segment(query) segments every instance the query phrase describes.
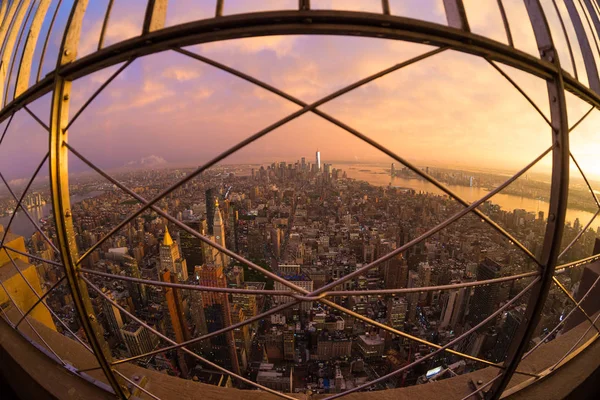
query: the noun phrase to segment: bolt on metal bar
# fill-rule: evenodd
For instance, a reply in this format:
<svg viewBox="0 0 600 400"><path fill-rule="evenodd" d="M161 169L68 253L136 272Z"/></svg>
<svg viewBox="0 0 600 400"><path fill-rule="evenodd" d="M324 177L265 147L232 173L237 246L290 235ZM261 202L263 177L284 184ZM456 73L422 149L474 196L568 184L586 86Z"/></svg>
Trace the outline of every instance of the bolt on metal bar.
<svg viewBox="0 0 600 400"><path fill-rule="evenodd" d="M387 289L359 290L329 291L320 293L321 298L325 297L338 296L377 295L388 294L399 294L418 293L434 291L440 291L471 287L483 286L491 284L506 282L540 275L538 271L531 272L503 277L484 280L445 285L409 288ZM112 279L150 285L168 287L189 290L204 291L222 293L233 293L263 295L281 295L293 297L298 300L309 301L313 301L314 297L299 296L288 290L269 290L226 288L213 287L196 285L158 281L108 273L93 270L85 268L80 268L81 272L87 273Z"/></svg>
<svg viewBox="0 0 600 400"><path fill-rule="evenodd" d="M10 251L23 255L27 257L32 258L41 262L47 263L56 266L60 267L64 267L64 265L58 262L50 260L18 250L4 244L2 247L3 248Z"/></svg>
<svg viewBox="0 0 600 400"><path fill-rule="evenodd" d="M26 111L33 119L47 131L49 132L50 128L38 117L25 105L24 107L23 107Z"/></svg>
<svg viewBox="0 0 600 400"><path fill-rule="evenodd" d="M471 397L479 393L485 389L487 387L493 383L503 375L499 374L472 392L468 395L462 398L461 400L467 400L471 399Z"/></svg>
<svg viewBox="0 0 600 400"><path fill-rule="evenodd" d="M291 114L248 137L215 157L179 181L170 186L164 190L137 211L131 214L85 252L78 261L77 265L110 237L121 229L132 220L141 214L157 202L174 191L182 185L190 181L203 172L224 159L276 129L325 103L383 76L442 51L440 48L413 58L372 75L340 89L333 93Z"/></svg>
<svg viewBox="0 0 600 400"><path fill-rule="evenodd" d="M507 38L508 44L509 46L514 48L514 44L510 27L505 8L503 4L503 0L497 0L497 2L500 13L503 23Z"/></svg>
<svg viewBox="0 0 600 400"><path fill-rule="evenodd" d="M311 112L321 117L346 131L401 163L467 208L470 204L444 185L428 174L390 150L349 126L340 121L317 109L313 108ZM302 107L306 107L307 104L265 83L234 69L189 51L181 49L174 49L179 52L235 75L284 98ZM540 264L535 255L507 231L492 220L478 209L472 209L473 212L506 238L511 241L522 251L538 265ZM436 51L443 51L447 48L441 48ZM431 53L425 53L424 56Z"/></svg>
<svg viewBox="0 0 600 400"><path fill-rule="evenodd" d="M103 21L98 43L97 50L101 50L103 48L104 44L104 40L108 23L110 18L114 0L109 0Z"/></svg>
<svg viewBox="0 0 600 400"><path fill-rule="evenodd" d="M547 339L553 335L562 325L566 323L567 319L577 310L592 291L597 284L600 280L600 275L588 290L570 311L551 331L530 350L522 356L522 360L526 359L529 355L533 353L541 344L545 343Z"/></svg>
<svg viewBox="0 0 600 400"><path fill-rule="evenodd" d="M97 293L105 300L118 309L128 317L135 321L163 340L175 345L179 344L177 342L164 335L142 320L137 317L112 299L85 277L82 277L89 287L93 289ZM193 357L210 366L217 369L222 372L226 373L239 380L246 383L273 394L289 400L296 400L295 398L276 391L234 373L219 365L214 363L198 355L187 348L183 347L182 350Z"/></svg>
<svg viewBox="0 0 600 400"><path fill-rule="evenodd" d="M550 121L542 111L535 103L519 85L504 71L493 61L486 57L486 61L497 71L507 80L510 82L513 87L518 90L532 106L546 122L549 126L553 126Z"/></svg>
<svg viewBox="0 0 600 400"><path fill-rule="evenodd" d="M21 196L17 201L17 203L13 212L5 229L6 232L8 232L11 226L15 216L30 188L43 165L45 164L49 156L49 151L44 157L34 172L32 176L29 180ZM0 248L3 247L6 237L6 233L0 241Z"/></svg>
<svg viewBox="0 0 600 400"><path fill-rule="evenodd" d="M595 201L597 206L600 208L600 202L594 191L594 190L591 185L584 172L575 158L571 152L570 156L583 178L589 190Z"/></svg>
<svg viewBox="0 0 600 400"><path fill-rule="evenodd" d="M21 277L25 282L30 289L35 295L38 299L35 304L31 309L32 311L39 303L43 304L46 308L73 337L89 351L93 354L92 349L75 334L62 320L46 303L41 300L41 297L23 274L16 263L11 255L7 253L9 257L11 262ZM26 314L23 314L22 318L26 318Z"/></svg>
<svg viewBox="0 0 600 400"><path fill-rule="evenodd" d="M570 242L568 246L566 246L564 250L560 253L559 258L560 259L563 257L588 229L600 212L599 208L587 224L580 230L574 239Z"/></svg>
<svg viewBox="0 0 600 400"><path fill-rule="evenodd" d="M59 253L58 249L47 235L43 231L36 221L31 216L27 209L21 204L19 204L21 209L36 229L42 236L45 240L52 248L55 252ZM0 178L4 183L14 200L18 202L18 198L8 184L2 173L0 171ZM15 208L15 214L17 211Z"/></svg>
<svg viewBox="0 0 600 400"><path fill-rule="evenodd" d="M14 327L18 327L20 324L33 309L45 299L48 295L52 293L52 291L62 284L66 278L66 276L63 276L44 293L43 295L39 296L38 300L29 308L19 320Z"/></svg>
<svg viewBox="0 0 600 400"><path fill-rule="evenodd" d="M379 264L386 261L399 254L454 222L510 184L534 165L550 151L552 146L537 158L511 178L481 199L425 233L393 251L358 270L339 279L313 292L309 296L322 293L330 288L338 285L373 268ZM158 207L150 206L153 210L173 223L211 246L237 260L273 279L293 289L297 287L286 280L249 261L228 249L217 244L166 213ZM74 149L68 144L64 145L85 163L108 180L139 201L144 204L149 203L144 198L128 188L102 170Z"/></svg>
<svg viewBox="0 0 600 400"><path fill-rule="evenodd" d="M557 4L556 0L552 0L552 3L560 23L567 46L570 57L573 70L576 80L579 80L574 56L572 48L565 24Z"/></svg>
<svg viewBox="0 0 600 400"><path fill-rule="evenodd" d="M26 28L33 10L36 4L36 1L33 1L29 7L24 22L21 27L14 51L10 62L10 66L8 70L8 74L6 76L5 82L4 105L8 104L8 97L10 85L10 81L16 61L19 48ZM16 85L16 79L15 81L15 87Z"/></svg>
<svg viewBox="0 0 600 400"><path fill-rule="evenodd" d="M557 278L555 275L553 278L554 283L560 288L569 299L581 312L592 325L594 325L594 328L600 333L600 329L599 328L595 326L591 318L587 313L574 298L571 294L562 284Z"/></svg>
<svg viewBox="0 0 600 400"><path fill-rule="evenodd" d="M65 361L59 356L45 340L27 318L25 318L25 321L40 340L54 355L63 365L66 365ZM16 310L20 313L23 318L24 314L17 304L14 300L9 291L4 285L0 278L0 285L12 303Z"/></svg>
<svg viewBox="0 0 600 400"><path fill-rule="evenodd" d="M565 88L559 56L555 48L549 25L539 0L529 0L525 4L540 55L542 59L554 64L556 71L552 78L546 81L552 128L550 133L552 138L553 148L552 176L549 206L549 214L541 256L542 275L538 285L533 288L525 313L522 324L518 327L512 342L509 347L504 365L506 370L502 377L495 381L487 396L490 399L497 400L502 395L527 348L534 330L540 319L548 293L550 289L559 253L566 216L569 182L569 129L565 93Z"/></svg>
<svg viewBox="0 0 600 400"><path fill-rule="evenodd" d="M384 381L405 371L406 370L427 360L458 343L471 334L494 319L498 315L503 312L511 306L533 287L541 278L535 278L530 284L504 305L495 311L482 321L460 335L443 346L440 347L436 350L392 372L364 384L355 387L344 392L327 397L322 400L332 400L363 389Z"/></svg>
<svg viewBox="0 0 600 400"><path fill-rule="evenodd" d="M142 386L131 380L126 376L117 370L113 368L113 372L117 374L126 381L143 392L147 395L156 400L161 400L160 398L153 394L151 392L144 388Z"/></svg>
<svg viewBox="0 0 600 400"><path fill-rule="evenodd" d="M549 371L553 371L576 349L579 344L587 334L588 334L592 327L596 327L596 323L600 316L600 312L593 321L593 322L587 329L584 333L563 357L551 367L550 366ZM596 333L595 338L596 340L599 335L600 334Z"/></svg>
<svg viewBox="0 0 600 400"><path fill-rule="evenodd" d="M40 82L40 77L42 72L43 64L47 48L52 31L55 21L62 2L62 0L58 0L57 4L52 17L44 43L41 54L39 62L38 69L36 77L36 83Z"/></svg>
<svg viewBox="0 0 600 400"><path fill-rule="evenodd" d="M71 126L78 118L83 112L95 99L114 79L120 75L120 73L124 71L135 59L133 58L126 62L105 81L88 99L80 108L74 115L70 120L64 130L68 130Z"/></svg>
<svg viewBox="0 0 600 400"><path fill-rule="evenodd" d="M571 128L569 128L569 133L570 133L582 122L586 119L586 117L596 108L593 105Z"/></svg>

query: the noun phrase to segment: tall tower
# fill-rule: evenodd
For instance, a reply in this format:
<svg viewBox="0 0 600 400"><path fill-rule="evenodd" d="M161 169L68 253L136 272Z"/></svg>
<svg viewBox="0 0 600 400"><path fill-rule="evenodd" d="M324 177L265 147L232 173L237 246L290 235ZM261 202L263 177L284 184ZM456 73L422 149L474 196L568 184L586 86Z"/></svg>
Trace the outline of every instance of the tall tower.
<svg viewBox="0 0 600 400"><path fill-rule="evenodd" d="M318 172L322 171L321 170L321 158L320 151L317 150L316 153L316 167Z"/></svg>
<svg viewBox="0 0 600 400"><path fill-rule="evenodd" d="M499 285L497 284L486 286L478 286L475 288L470 310L469 317L470 322L474 325L482 321L493 312L498 300L499 292ZM500 277L501 266L497 263L489 258L485 258L477 267L477 281L492 279Z"/></svg>
<svg viewBox="0 0 600 400"><path fill-rule="evenodd" d="M219 330L232 325L229 299L227 293L211 292L202 292L202 301L204 308L205 317L207 329L209 333ZM211 350L215 361L222 365L230 364L233 372L239 374L240 370L233 330L223 334L217 335L210 338ZM196 278L201 286L218 287L223 288L227 287L227 281L222 266L206 265L195 267Z"/></svg>
<svg viewBox="0 0 600 400"><path fill-rule="evenodd" d="M159 248L160 262L160 271L169 270L180 281L184 281L188 279L187 263L180 255L179 247L177 243L173 241L173 240L166 226L163 241Z"/></svg>
<svg viewBox="0 0 600 400"><path fill-rule="evenodd" d="M219 205L218 200L215 201L214 214L213 224L214 238L215 242L222 246L226 248L225 235L225 229L222 216ZM229 260L227 256L219 251L215 258L215 265L223 267L227 265Z"/></svg>
<svg viewBox="0 0 600 400"><path fill-rule="evenodd" d="M205 197L206 209L206 219L208 227L208 232L211 236L213 233L213 223L215 211L215 197L213 188L208 188L205 193L206 199Z"/></svg>

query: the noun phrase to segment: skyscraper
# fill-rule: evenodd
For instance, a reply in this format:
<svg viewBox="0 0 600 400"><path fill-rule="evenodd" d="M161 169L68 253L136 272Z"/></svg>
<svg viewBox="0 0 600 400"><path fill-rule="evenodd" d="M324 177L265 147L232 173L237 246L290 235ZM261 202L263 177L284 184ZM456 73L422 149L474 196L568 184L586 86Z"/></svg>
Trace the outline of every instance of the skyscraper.
<svg viewBox="0 0 600 400"><path fill-rule="evenodd" d="M320 151L317 150L316 153L316 161L315 165L316 165L317 172L320 172L321 170L321 158Z"/></svg>
<svg viewBox="0 0 600 400"><path fill-rule="evenodd" d="M159 274L162 274L162 271L167 270L177 277L178 281L185 281L188 277L187 265L186 260L181 257L178 244L174 242L169 232L167 227L165 227L165 232L162 244L161 244L159 249L160 257L160 270Z"/></svg>
<svg viewBox="0 0 600 400"><path fill-rule="evenodd" d="M209 292L202 292L202 302L204 307L205 317L208 333L213 332L232 325L229 299L227 293ZM210 352L215 362L221 365L229 365L235 373L239 374L240 370L233 331L229 331L224 334L213 336L210 340L211 347ZM205 286L226 288L227 284L226 278L222 266L208 265L204 265L195 267L196 277L200 285Z"/></svg>
<svg viewBox="0 0 600 400"><path fill-rule="evenodd" d="M215 202L214 216L213 223L214 239L216 243L226 248L225 233L225 228L219 204L217 199ZM216 266L225 266L228 264L229 258L228 256L220 252L219 251L216 255L214 262Z"/></svg>
<svg viewBox="0 0 600 400"><path fill-rule="evenodd" d="M216 201L214 190L213 188L208 188L205 193L206 213L206 219L208 227L208 233L212 235L213 233L213 225L215 210L215 199Z"/></svg>
<svg viewBox="0 0 600 400"><path fill-rule="evenodd" d="M190 339L189 331L185 322L181 294L179 290L171 287L165 287L164 289L165 297L171 321L171 325L177 341L182 342ZM163 270L161 274L161 281L175 283L174 277L169 270Z"/></svg>
<svg viewBox="0 0 600 400"><path fill-rule="evenodd" d="M479 286L475 288L468 320L474 325L480 322L492 313L497 302L499 290L499 284L491 284L493 285ZM477 281L496 278L500 277L500 272L501 266L489 258L485 258L477 267Z"/></svg>

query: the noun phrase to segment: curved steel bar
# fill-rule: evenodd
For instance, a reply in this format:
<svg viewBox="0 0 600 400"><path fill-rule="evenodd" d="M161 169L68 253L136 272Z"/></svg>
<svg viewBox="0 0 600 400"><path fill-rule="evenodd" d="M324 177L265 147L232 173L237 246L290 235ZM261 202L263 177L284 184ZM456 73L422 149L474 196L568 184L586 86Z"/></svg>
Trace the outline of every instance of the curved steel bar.
<svg viewBox="0 0 600 400"><path fill-rule="evenodd" d="M594 328L600 333L600 329L596 326L595 327L594 323L591 318L587 313L580 305L580 303L576 301L569 291L563 286L556 276L553 276L553 281L569 299L580 311L593 326L594 324Z"/></svg>
<svg viewBox="0 0 600 400"><path fill-rule="evenodd" d="M117 275L93 270L85 268L79 268L81 272L113 279L157 286L169 287L182 289L223 293L257 294L260 295L279 295L290 296L302 301L311 301L325 297L338 296L346 296L369 295L421 293L424 292L449 290L467 287L475 287L511 281L540 275L539 271L534 271L515 275L484 280L445 285L421 287L390 289L356 290L334 291L328 291L320 293L318 297L298 296L291 291L287 290L265 290L251 289L223 288L206 286L158 281L138 278L122 275Z"/></svg>
<svg viewBox="0 0 600 400"><path fill-rule="evenodd" d="M44 43L41 54L37 73L36 78L36 83L40 82L40 77L42 72L43 64L47 48L49 41L54 25L57 15L62 3L62 0L58 0L57 4L52 17L48 30Z"/></svg>
<svg viewBox="0 0 600 400"><path fill-rule="evenodd" d="M317 109L311 109L312 112L346 131L384 153L407 167L422 178L432 184L465 207L469 207L469 203L430 175L390 150L384 146L335 118ZM307 104L269 85L232 68L182 49L176 51L216 67L257 85L294 103L305 108ZM534 254L529 251L520 241L515 238L507 231L501 227L486 215L476 208L472 208L471 210L480 218L481 218L494 229L511 241L536 263L541 265ZM537 163L541 158L537 158L533 163ZM532 101L532 105L537 109L537 107Z"/></svg>
<svg viewBox="0 0 600 400"><path fill-rule="evenodd" d="M519 326L509 347L505 363L506 373L494 383L487 395L489 399L497 400L507 386L522 357L526 350L534 330L540 319L548 293L552 284L552 280L560 249L568 203L569 175L569 127L568 123L563 72L546 17L541 4L539 0L525 1L526 8L535 36L538 49L541 57L554 64L557 72L547 81L547 88L552 128L550 133L553 147L552 177L549 206L549 214L541 256L542 266L542 276L538 284L532 291L523 319L523 323Z"/></svg>
<svg viewBox="0 0 600 400"><path fill-rule="evenodd" d="M119 376L130 384L137 388L147 395L156 400L161 400L160 398L153 394L149 391L133 381L128 378L123 374L117 370L116 369L112 369L113 372L119 375Z"/></svg>
<svg viewBox="0 0 600 400"><path fill-rule="evenodd" d="M358 386L344 392L327 397L322 400L331 400L364 389L373 385L384 381L403 372L404 371L432 357L458 343L471 334L494 319L498 315L510 307L534 286L541 279L536 277L530 284L504 305L496 310L482 321L460 335L443 346L440 347L436 350L392 372L378 378L374 380Z"/></svg>
<svg viewBox="0 0 600 400"><path fill-rule="evenodd" d="M0 138L0 145L1 145L7 132L9 128L11 123L14 116L14 114L15 113L11 114L6 126L5 127L2 134Z"/></svg>
<svg viewBox="0 0 600 400"><path fill-rule="evenodd" d="M556 0L552 0L553 6L559 20L567 46L570 57L571 63L576 80L579 80L574 56L571 43L567 32L565 24L557 4Z"/></svg>
<svg viewBox="0 0 600 400"><path fill-rule="evenodd" d="M75 334L62 320L46 303L42 301L42 298L33 287L27 279L19 268L14 260L11 255L7 253L9 257L11 262L21 277L25 282L29 288L35 295L38 299L34 305L25 313L24 313L20 321L36 307L40 303L44 305L46 309L50 312L71 335L90 352L93 354L92 349ZM43 295L46 296L46 294Z"/></svg>
<svg viewBox="0 0 600 400"><path fill-rule="evenodd" d="M284 394L254 382L248 379L236 374L217 364L213 363L182 346L181 350L204 363L241 381L260 389L286 399L291 400L296 400L295 398ZM131 313L109 297L90 281L86 278L82 277L83 280L106 301L107 301L127 316L141 325L163 340L175 345L179 345L175 341L164 335Z"/></svg>
<svg viewBox="0 0 600 400"><path fill-rule="evenodd" d="M110 18L114 0L109 0L103 21L98 43L97 50L101 50L104 45L104 40L108 23Z"/></svg>
<svg viewBox="0 0 600 400"><path fill-rule="evenodd" d="M2 248L6 249L13 252L17 253L36 260L56 266L60 267L64 267L65 266L61 263L54 261L50 260L24 252L6 245L3 245Z"/></svg>

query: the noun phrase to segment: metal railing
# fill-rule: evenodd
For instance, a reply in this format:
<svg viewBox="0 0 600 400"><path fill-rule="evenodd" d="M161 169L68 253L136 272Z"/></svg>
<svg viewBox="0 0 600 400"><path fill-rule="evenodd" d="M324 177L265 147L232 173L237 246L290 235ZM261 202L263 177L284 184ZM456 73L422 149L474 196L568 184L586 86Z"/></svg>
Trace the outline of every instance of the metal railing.
<svg viewBox="0 0 600 400"><path fill-rule="evenodd" d="M56 261L15 249L4 243L6 235L0 244L21 276L38 299L29 310L21 310L10 296L21 317L16 324L7 319L16 330L24 320L60 363L66 363L48 345L29 320L29 313L41 303L68 332L95 356L115 394L120 398L128 398L127 384L135 386L152 398L159 398L117 370L117 365L178 349L208 365L254 387L288 399L292 397L254 382L200 356L187 347L254 322L303 302L317 302L376 327L433 349L427 355L379 378L327 398L332 399L383 382L440 353L446 352L498 370L498 374L464 399L487 389L486 398L496 399L501 396L514 373L530 376L530 383L545 377L585 347L576 348L592 327L600 332L597 322L583 310L582 303L598 282L577 302L555 276L568 270L598 260L598 255L557 266L557 260L576 244L600 212L600 203L583 171L569 148L569 135L600 103L600 80L594 54L600 57L596 36L588 37L586 28L600 37L600 7L596 0L564 0L568 15L561 14L557 1L524 0L539 52L539 58L515 48L514 34L502 0L497 3L508 45L472 33L469 22L469 14L461 0L443 0L447 26L396 15L387 0L381 1L381 14L338 10L312 10L310 1L299 0L297 10L226 15L227 1L216 1L214 18L165 27L168 0L148 0L140 35L105 47L113 1L108 2L102 22L96 51L81 58L76 57L88 1L2 1L0 7L0 43L2 47L0 77L3 108L0 112L0 121L8 121L0 140L1 145L15 113L24 110L50 135L49 149L19 198L0 171L0 177L17 205L6 230L10 228L17 210L25 214L60 260ZM227 157L308 112L338 127L397 161L462 205L461 210L421 235L374 261L314 291L304 289L217 243L178 220L157 206L158 202ZM363 133L321 110L321 106L364 85L405 67L447 51L463 52L482 57L523 96L547 123L551 145L534 160L482 198L471 203L397 153ZM246 81L300 107L297 111L253 134L215 157L150 199L144 198L96 165L68 142L68 130L105 88L138 58L164 51L173 51ZM267 83L236 69L184 48L189 45L245 37L290 34L357 35L430 44L435 49L366 77L311 103L307 103ZM179 228L234 260L282 284L291 290L256 290L181 284L110 274L83 267L82 262L111 237L146 210L152 210ZM538 267L536 271L480 281L429 287L365 290L335 290L342 284L359 276L417 245L468 214L473 214L512 243ZM89 276L171 288L221 293L290 296L293 300L235 324L183 342L177 342L164 335L105 294L90 280ZM491 285L528 278L532 279L522 291L482 321L444 345L433 343L365 316L331 301L334 296L409 294ZM523 243L478 208L527 172L549 153L552 158L552 176L549 213L541 255L537 257ZM75 242L70 200L68 158L70 153L142 205L80 255ZM132 357L116 360L104 348L88 293L89 288L101 298L166 342L166 346ZM513 305L527 293L529 298L522 323L519 327L504 362L495 363L451 348ZM519 370L518 365L557 331L577 309L584 314L591 325L580 340L549 370L534 374ZM567 205L570 160L574 161L598 207L594 216L564 249L560 250ZM48 160L57 245L51 240L22 204L31 185ZM574 305L566 317L532 349L527 349L551 286L556 285ZM38 294L21 272L11 253L63 268L65 274L43 294ZM67 281L86 339L80 339L43 300ZM119 63L123 63L83 104L69 119L69 108L73 81ZM499 65L509 65L546 81L550 117L546 116L528 94ZM55 68L42 78L45 56L60 11L68 12ZM569 129L565 95L566 89L591 105L590 110ZM547 19L548 12L556 13L571 60L560 60ZM49 126L45 124L27 105L50 93L52 97ZM565 27L566 22L573 26L586 71L577 71L572 42ZM561 67L561 63L572 64L574 78ZM39 42L41 52L37 67L32 63ZM581 74L586 76L589 87L578 81ZM74 371L82 376L91 369ZM31 75L34 67L38 69L34 80ZM597 339L596 335L585 346Z"/></svg>

